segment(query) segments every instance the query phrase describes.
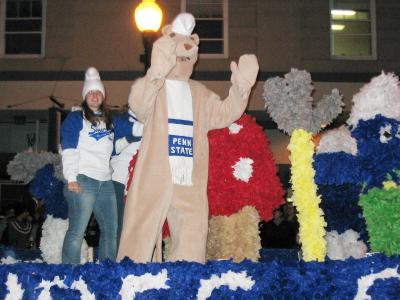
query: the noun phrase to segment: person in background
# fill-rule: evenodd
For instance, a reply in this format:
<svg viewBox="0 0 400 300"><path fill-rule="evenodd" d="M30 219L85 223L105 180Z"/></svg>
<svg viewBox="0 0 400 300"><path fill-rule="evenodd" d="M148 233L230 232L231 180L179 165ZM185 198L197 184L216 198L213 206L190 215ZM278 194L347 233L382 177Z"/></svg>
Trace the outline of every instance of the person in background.
<svg viewBox="0 0 400 300"><path fill-rule="evenodd" d="M283 213L281 207L274 209L273 215L273 219L267 222L260 222L260 230L261 244L263 248L286 248L285 245L287 237L285 236L285 232L283 232L283 228L282 224L284 221Z"/></svg>
<svg viewBox="0 0 400 300"><path fill-rule="evenodd" d="M6 213L1 210L0 213L0 244L3 244L3 236L6 231L6 230L8 226L8 218Z"/></svg>
<svg viewBox="0 0 400 300"><path fill-rule="evenodd" d="M114 188L111 178L110 158L113 150L113 136L111 116L105 102L105 90L99 74L95 68L91 67L86 70L82 94L83 99L81 111L72 111L64 121L61 128L61 139L63 174L68 183L64 189L64 194L68 203L69 226L65 236L62 252L62 263L79 263L81 247L87 225L93 212L100 228L99 259L107 259L115 260L116 256L117 207Z"/></svg>
<svg viewBox="0 0 400 300"><path fill-rule="evenodd" d="M44 221L44 210L43 201L35 199L35 204L34 211L32 215L32 230L29 239L29 244L30 242L29 248L34 250L38 248L40 243L41 231L42 226Z"/></svg>
<svg viewBox="0 0 400 300"><path fill-rule="evenodd" d="M15 217L15 209L11 207L7 208L5 208L5 213L0 215L0 244L4 245L8 245L9 244L8 231L8 227L11 219L12 221Z"/></svg>
<svg viewBox="0 0 400 300"><path fill-rule="evenodd" d="M6 231L8 225L8 221L5 215L1 214L0 215L0 244L2 244L3 233Z"/></svg>
<svg viewBox="0 0 400 300"><path fill-rule="evenodd" d="M16 208L16 217L9 220L8 231L8 239L9 245L15 248L20 249L29 249L29 238L31 233L32 227L32 218L27 208Z"/></svg>
<svg viewBox="0 0 400 300"><path fill-rule="evenodd" d="M287 203L274 210L273 219L268 222L260 222L260 233L261 243L263 248L273 248L290 249L294 249L299 247L297 239L298 229L298 225L295 213L295 209L292 203Z"/></svg>
<svg viewBox="0 0 400 300"><path fill-rule="evenodd" d="M141 139L143 130L143 124L138 121L134 113L126 106L122 114L114 117L113 119L114 135L114 148L113 155L111 159L111 165L113 170L112 179L114 184L117 203L118 217L117 240L117 246L119 243L123 221L125 201L124 197L125 195L125 190L128 177L128 170L130 162L139 149Z"/></svg>
<svg viewBox="0 0 400 300"><path fill-rule="evenodd" d="M287 202L283 207L284 224L286 232L288 237L287 242L287 248L292 248L290 249L299 248L299 224L297 220L297 211L295 207L292 202Z"/></svg>
<svg viewBox="0 0 400 300"><path fill-rule="evenodd" d="M98 224L95 218L92 213L92 215L88 225L85 232L85 239L88 245L88 247L93 247L91 248L98 247L99 243L99 229Z"/></svg>

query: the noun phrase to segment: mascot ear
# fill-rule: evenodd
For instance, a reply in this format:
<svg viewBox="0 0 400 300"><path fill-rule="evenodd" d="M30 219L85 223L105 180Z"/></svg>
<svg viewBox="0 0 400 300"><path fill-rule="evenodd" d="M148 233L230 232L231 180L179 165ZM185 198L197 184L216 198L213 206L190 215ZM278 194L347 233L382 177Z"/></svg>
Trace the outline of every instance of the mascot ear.
<svg viewBox="0 0 400 300"><path fill-rule="evenodd" d="M193 34L192 33L191 38L195 43L197 45L199 45L199 36L197 34Z"/></svg>
<svg viewBox="0 0 400 300"><path fill-rule="evenodd" d="M162 34L165 35L170 35L172 32L171 28L173 27L169 24L167 25L165 25L162 29Z"/></svg>

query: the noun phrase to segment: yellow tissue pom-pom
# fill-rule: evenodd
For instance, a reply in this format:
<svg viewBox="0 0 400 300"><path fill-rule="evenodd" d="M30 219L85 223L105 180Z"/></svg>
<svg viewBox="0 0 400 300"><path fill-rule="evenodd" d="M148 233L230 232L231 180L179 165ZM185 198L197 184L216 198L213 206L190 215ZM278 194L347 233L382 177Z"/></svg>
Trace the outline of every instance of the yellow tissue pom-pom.
<svg viewBox="0 0 400 300"><path fill-rule="evenodd" d="M387 181L383 182L383 189L388 190L393 188L397 188L398 187L396 183L394 181L390 180L391 181Z"/></svg>
<svg viewBox="0 0 400 300"><path fill-rule="evenodd" d="M302 252L304 261L324 261L326 254L326 250L325 231L326 223L323 217L323 213L319 206L321 200L317 193L317 187L314 181L315 171L312 166L313 160L314 146L312 142L312 134L302 129L297 129L293 131L288 149L291 153L290 156L292 177L291 178L293 193L291 199L296 207L298 212L299 230L300 241L302 245Z"/></svg>

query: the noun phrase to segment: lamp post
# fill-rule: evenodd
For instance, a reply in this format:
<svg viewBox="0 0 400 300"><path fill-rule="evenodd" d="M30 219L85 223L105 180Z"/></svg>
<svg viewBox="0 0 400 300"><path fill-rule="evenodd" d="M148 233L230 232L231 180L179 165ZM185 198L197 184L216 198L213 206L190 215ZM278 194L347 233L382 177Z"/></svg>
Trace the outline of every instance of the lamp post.
<svg viewBox="0 0 400 300"><path fill-rule="evenodd" d="M159 29L161 25L163 15L161 10L155 0L142 0L135 10L134 14L135 18L135 22L137 27L142 33L142 37L144 49L144 53L140 57L140 62L144 63L145 71L146 72L150 65L151 53L152 45L156 37L156 33Z"/></svg>

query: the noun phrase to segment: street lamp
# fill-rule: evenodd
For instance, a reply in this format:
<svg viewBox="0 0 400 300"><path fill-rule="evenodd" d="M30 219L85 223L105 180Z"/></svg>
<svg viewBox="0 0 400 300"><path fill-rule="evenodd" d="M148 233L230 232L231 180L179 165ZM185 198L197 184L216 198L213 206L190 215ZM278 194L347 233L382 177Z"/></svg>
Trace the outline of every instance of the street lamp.
<svg viewBox="0 0 400 300"><path fill-rule="evenodd" d="M144 53L140 57L140 62L144 63L145 71L146 72L150 65L151 53L152 45L156 37L156 33L159 29L161 25L163 15L161 10L155 0L142 0L135 10L134 14L135 18L135 22L137 27L142 33L142 37L144 48Z"/></svg>

